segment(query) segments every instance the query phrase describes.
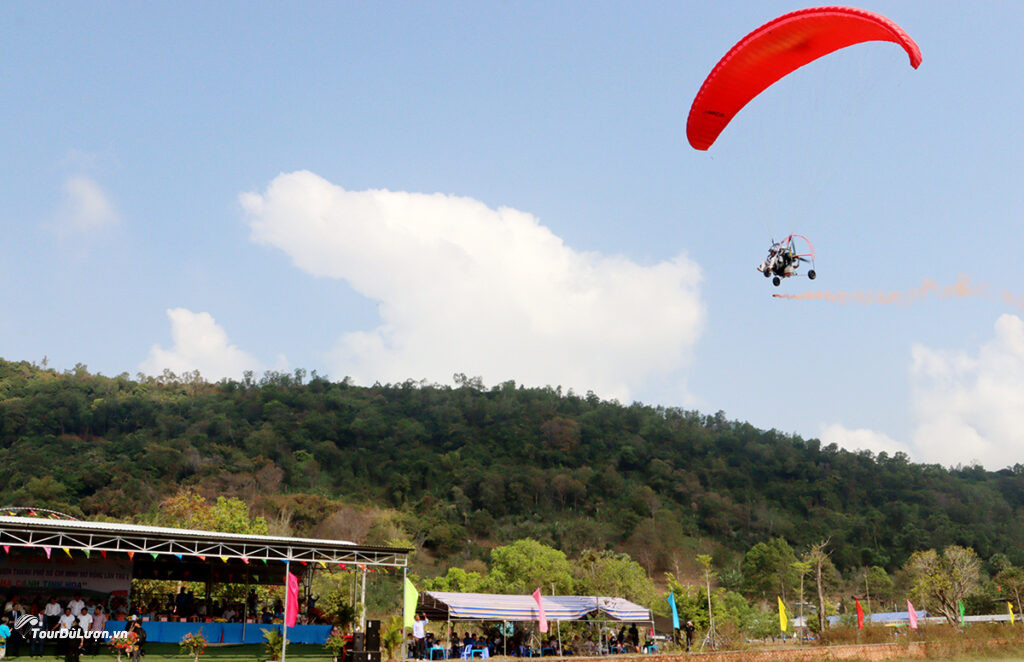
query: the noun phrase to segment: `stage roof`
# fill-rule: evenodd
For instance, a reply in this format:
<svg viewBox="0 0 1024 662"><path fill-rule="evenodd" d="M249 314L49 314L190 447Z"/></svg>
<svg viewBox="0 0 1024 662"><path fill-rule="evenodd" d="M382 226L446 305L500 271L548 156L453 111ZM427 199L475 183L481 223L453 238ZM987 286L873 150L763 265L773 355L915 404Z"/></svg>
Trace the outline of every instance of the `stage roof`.
<svg viewBox="0 0 1024 662"><path fill-rule="evenodd" d="M428 591L420 594L417 610L426 614L428 619L437 621L448 620L473 621L535 621L540 617L537 603L531 595L511 595ZM546 619L556 621L581 620L589 614L600 613L612 620L628 622L646 622L651 620L651 612L645 608L622 598L587 596L542 596Z"/></svg>
<svg viewBox="0 0 1024 662"><path fill-rule="evenodd" d="M0 545L15 549L79 550L90 553L127 553L133 558L133 576L140 578L167 579L196 579L210 575L215 567L218 581L223 576L261 574L259 583L276 582L276 578L283 575L283 561L291 562L295 574L307 566L359 568L407 567L409 549L361 545L346 541L228 533L104 522L7 516L0 516ZM206 562L220 560L216 565Z"/></svg>

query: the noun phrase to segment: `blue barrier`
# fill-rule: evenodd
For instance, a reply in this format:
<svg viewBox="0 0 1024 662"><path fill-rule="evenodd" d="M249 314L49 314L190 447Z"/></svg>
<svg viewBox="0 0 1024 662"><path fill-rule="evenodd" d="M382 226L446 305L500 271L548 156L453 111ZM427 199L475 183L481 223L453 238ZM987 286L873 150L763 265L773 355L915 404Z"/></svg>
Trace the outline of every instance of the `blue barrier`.
<svg viewBox="0 0 1024 662"><path fill-rule="evenodd" d="M195 622L143 621L142 625L146 632L147 642L178 643L189 633L201 633L212 644L222 643L229 644L246 644L263 643L263 629L283 629L281 624ZM287 634L289 643L324 644L332 630L332 625L298 625L288 628ZM107 620L106 629L111 632L125 631L126 622Z"/></svg>

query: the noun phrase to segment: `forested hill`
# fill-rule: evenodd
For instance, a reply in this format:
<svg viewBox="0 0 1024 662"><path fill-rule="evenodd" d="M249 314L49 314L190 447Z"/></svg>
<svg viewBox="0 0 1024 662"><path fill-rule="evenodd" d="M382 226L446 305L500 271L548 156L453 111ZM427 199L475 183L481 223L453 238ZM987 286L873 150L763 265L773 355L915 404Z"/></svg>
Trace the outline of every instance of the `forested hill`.
<svg viewBox="0 0 1024 662"><path fill-rule="evenodd" d="M63 374L26 363L0 362L0 503L62 509L77 515L144 519L159 501L189 485L202 494L237 496L297 533L353 532L351 519L369 518L358 535L412 539L438 558L472 559L492 545L530 536L570 552L609 547L629 552L651 571L670 568L680 551L715 542L727 553L782 535L796 548L831 537L834 563L841 569L866 565L899 566L913 550L956 544L973 546L983 559L1002 551L1016 564L1024 564L1024 528L1017 526L1024 503L1024 467L996 472L912 464L904 457L857 453L697 412L620 403L507 383L491 388L457 375L454 388L416 383L360 387L296 373L209 384L195 376L153 378L107 377L89 374L83 365Z"/></svg>

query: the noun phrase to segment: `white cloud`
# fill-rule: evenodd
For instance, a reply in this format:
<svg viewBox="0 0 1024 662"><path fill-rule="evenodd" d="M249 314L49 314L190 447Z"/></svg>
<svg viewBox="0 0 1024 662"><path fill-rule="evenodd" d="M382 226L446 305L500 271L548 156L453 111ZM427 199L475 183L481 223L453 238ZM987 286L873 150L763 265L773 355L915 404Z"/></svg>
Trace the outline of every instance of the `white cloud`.
<svg viewBox="0 0 1024 662"><path fill-rule="evenodd" d="M573 250L530 214L509 208L492 209L471 198L377 190L350 192L308 171L277 176L263 194L247 193L239 197L249 217L253 241L283 250L299 268L312 275L344 280L362 295L379 302L380 324L376 329L342 334L332 353L332 372L366 383L422 378L449 384L453 372L482 377L487 385L510 379L529 385L557 385L624 399L649 379L674 375L684 368L701 331L705 314L699 295L701 275L698 265L683 256L647 267L623 258Z"/></svg>
<svg viewBox="0 0 1024 662"><path fill-rule="evenodd" d="M980 464L993 471L1024 462L1024 319L1005 313L995 322L995 338L980 347L975 356L963 351L938 351L916 343L911 350L911 400L914 431L909 445L898 442L884 434L865 429L849 430L838 424L824 428L821 438L824 443L834 443L851 450L862 449L907 452L913 460L950 466Z"/></svg>
<svg viewBox="0 0 1024 662"><path fill-rule="evenodd" d="M230 343L226 333L208 312L195 313L183 308L166 310L171 323L172 349L164 349L158 345L153 346L140 368L145 374L160 375L165 369L178 374L198 370L205 379L215 381L225 377L239 379L246 370L263 371L260 363L252 356Z"/></svg>
<svg viewBox="0 0 1024 662"><path fill-rule="evenodd" d="M835 444L850 451L867 450L876 454L885 452L891 455L900 452L912 455L911 449L907 444L899 442L884 434L867 429L849 429L840 424L832 424L823 428L820 438L823 444Z"/></svg>
<svg viewBox="0 0 1024 662"><path fill-rule="evenodd" d="M922 459L949 465L979 463L990 469L999 469L1024 461L1024 321L1014 315L1004 314L995 322L995 338L980 347L975 357L965 352L938 351L916 344L912 350L912 399L916 424L913 443Z"/></svg>
<svg viewBox="0 0 1024 662"><path fill-rule="evenodd" d="M55 223L58 233L64 235L90 233L120 223L120 217L106 192L92 179L81 175L68 177L65 183L63 200L56 214Z"/></svg>

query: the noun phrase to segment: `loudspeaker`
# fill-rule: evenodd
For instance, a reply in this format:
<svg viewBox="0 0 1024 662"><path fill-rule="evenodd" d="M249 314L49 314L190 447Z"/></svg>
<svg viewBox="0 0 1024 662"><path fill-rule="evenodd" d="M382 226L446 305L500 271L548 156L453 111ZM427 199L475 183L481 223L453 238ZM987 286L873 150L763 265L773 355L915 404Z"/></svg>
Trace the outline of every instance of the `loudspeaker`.
<svg viewBox="0 0 1024 662"><path fill-rule="evenodd" d="M381 622L378 620L369 620L366 622L365 643L365 651L380 651L380 628Z"/></svg>
<svg viewBox="0 0 1024 662"><path fill-rule="evenodd" d="M365 634L362 632L354 632L352 640L352 652L362 652L366 650L365 645Z"/></svg>
<svg viewBox="0 0 1024 662"><path fill-rule="evenodd" d="M378 651L359 651L352 653L351 662L381 662L381 653Z"/></svg>

